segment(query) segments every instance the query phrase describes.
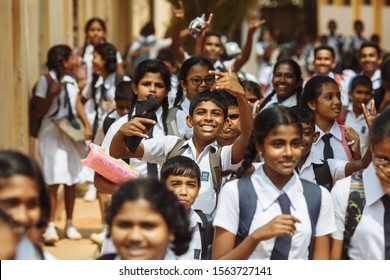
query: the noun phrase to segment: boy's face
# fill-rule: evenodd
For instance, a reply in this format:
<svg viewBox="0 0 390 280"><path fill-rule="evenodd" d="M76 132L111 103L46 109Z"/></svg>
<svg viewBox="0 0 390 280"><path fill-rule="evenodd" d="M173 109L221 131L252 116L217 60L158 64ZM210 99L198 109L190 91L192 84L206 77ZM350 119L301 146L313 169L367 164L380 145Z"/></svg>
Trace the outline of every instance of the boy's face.
<svg viewBox="0 0 390 280"><path fill-rule="evenodd" d="M313 143L316 142L319 136L319 132L314 132L314 129L312 124L309 123L301 122L303 130L301 147L302 149L302 157L304 157L308 155L309 154Z"/></svg>
<svg viewBox="0 0 390 280"><path fill-rule="evenodd" d="M223 51L221 39L217 36L207 36L204 41L203 55L211 61L214 62L218 60Z"/></svg>
<svg viewBox="0 0 390 280"><path fill-rule="evenodd" d="M380 63L380 59L378 54L376 48L372 47L365 47L360 51L359 60L361 66L364 73L368 73L370 74L375 72L378 68Z"/></svg>
<svg viewBox="0 0 390 280"><path fill-rule="evenodd" d="M200 188L199 181L196 177L191 177L180 175L170 175L166 180L166 187L176 195L180 202L186 210L189 210L195 201L199 193Z"/></svg>
<svg viewBox="0 0 390 280"><path fill-rule="evenodd" d="M354 90L349 93L349 97L351 98L353 105L353 109L359 111L357 112L362 112L362 103L366 104L370 101L373 96L372 95L372 91L369 87L362 85L357 85L354 89Z"/></svg>
<svg viewBox="0 0 390 280"><path fill-rule="evenodd" d="M316 102L309 102L308 105L309 107L314 113L316 120L319 118L321 120L332 121L336 120L339 116L341 111L342 106L341 95L339 88L335 83L331 82L332 83L327 83L323 84L321 90L321 94L317 98Z"/></svg>
<svg viewBox="0 0 390 280"><path fill-rule="evenodd" d="M121 117L129 113L129 107L131 102L127 100L117 99L119 100L115 100L116 104L116 110L119 116Z"/></svg>
<svg viewBox="0 0 390 280"><path fill-rule="evenodd" d="M224 124L227 120L224 119L224 114L223 109L211 101L201 101L196 107L194 111L193 116L187 116L186 120L188 128L193 128L194 138L207 143L215 140L220 133L223 128Z"/></svg>
<svg viewBox="0 0 390 280"><path fill-rule="evenodd" d="M318 50L316 54L313 64L315 68L316 73L320 75L328 75L328 74L336 65L336 64L331 52L328 50Z"/></svg>
<svg viewBox="0 0 390 280"><path fill-rule="evenodd" d="M238 106L233 105L228 107L228 115L227 122L225 122L224 126L221 132L218 137L220 137L224 139L234 139L239 135L241 134L240 120L240 116Z"/></svg>

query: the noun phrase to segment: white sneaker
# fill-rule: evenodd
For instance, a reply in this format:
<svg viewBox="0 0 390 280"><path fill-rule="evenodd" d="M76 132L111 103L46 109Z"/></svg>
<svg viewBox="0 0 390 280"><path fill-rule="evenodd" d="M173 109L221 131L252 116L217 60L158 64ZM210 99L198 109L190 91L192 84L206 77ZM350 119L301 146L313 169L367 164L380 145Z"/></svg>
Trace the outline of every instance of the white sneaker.
<svg viewBox="0 0 390 280"><path fill-rule="evenodd" d="M88 189L84 195L83 199L85 200L83 201L91 202L95 200L96 198L96 193L97 191L95 186L94 185L90 185L89 184Z"/></svg>
<svg viewBox="0 0 390 280"><path fill-rule="evenodd" d="M74 226L70 225L71 226L67 226L66 231L66 237L72 240L78 240L82 238L82 236L77 230Z"/></svg>
<svg viewBox="0 0 390 280"><path fill-rule="evenodd" d="M89 240L91 240L99 245L102 245L104 239L106 235L106 230L101 231L103 232L97 233L92 233L89 238L91 239Z"/></svg>
<svg viewBox="0 0 390 280"><path fill-rule="evenodd" d="M55 228L56 227L48 227L43 235L44 240L44 244L51 245L55 243L59 240L59 237L57 232Z"/></svg>

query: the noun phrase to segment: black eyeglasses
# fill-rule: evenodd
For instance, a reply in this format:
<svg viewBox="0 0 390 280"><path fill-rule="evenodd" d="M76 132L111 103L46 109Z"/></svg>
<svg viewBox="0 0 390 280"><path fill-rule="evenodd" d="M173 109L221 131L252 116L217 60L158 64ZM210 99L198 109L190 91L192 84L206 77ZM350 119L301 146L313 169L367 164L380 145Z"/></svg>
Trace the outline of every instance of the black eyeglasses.
<svg viewBox="0 0 390 280"><path fill-rule="evenodd" d="M215 77L213 76L206 76L205 78L195 77L190 78L191 81L194 86L198 86L202 84L203 82L203 81L209 86L213 85L215 81Z"/></svg>

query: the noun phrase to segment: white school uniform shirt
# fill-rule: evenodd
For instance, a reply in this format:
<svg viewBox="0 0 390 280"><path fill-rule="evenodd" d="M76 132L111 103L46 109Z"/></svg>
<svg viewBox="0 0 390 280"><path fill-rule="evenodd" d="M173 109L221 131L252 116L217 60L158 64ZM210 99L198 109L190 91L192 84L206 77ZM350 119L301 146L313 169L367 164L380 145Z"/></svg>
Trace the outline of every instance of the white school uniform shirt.
<svg viewBox="0 0 390 280"><path fill-rule="evenodd" d="M279 102L277 98L277 94L275 93L271 98L268 103L267 102L261 110L262 111L267 108L271 107L274 104L279 104L284 106L285 107L289 107L289 108L297 105L297 98L296 93L295 93L280 103Z"/></svg>
<svg viewBox="0 0 390 280"><path fill-rule="evenodd" d="M355 113L353 111L353 104L351 103L348 107L347 111L344 113L346 114L345 121L345 125L352 128L359 134L360 140L360 150L362 155L364 155L367 150L368 146L368 134L369 130L363 113L356 117ZM369 110L371 106L369 106L370 102L367 105L367 106Z"/></svg>
<svg viewBox="0 0 390 280"><path fill-rule="evenodd" d="M64 86L56 97L54 97L48 111L42 121L41 127L38 136L38 144L39 152L42 164L42 169L45 181L47 185L64 184L69 186L81 182L80 173L82 166L80 162L85 152L85 145L81 142L75 142L58 129L52 120L55 119L60 119L69 115L69 105L66 101L66 95L65 86L68 92L71 110L75 117L77 117L76 107L76 103L79 90L76 80L71 76L65 75L62 79ZM48 85L44 76L41 76L38 82L36 92L36 96L46 99L47 89ZM49 73L53 80L57 81L55 73L51 70ZM58 110L55 116L51 115Z"/></svg>
<svg viewBox="0 0 390 280"><path fill-rule="evenodd" d="M104 138L101 146L109 152L110 147L112 140L114 136L119 130L124 123L128 122L128 115L125 115L111 125ZM162 107L160 106L156 113L157 121L153 128L153 137L157 139L161 139L165 134L164 129L162 123ZM147 162L145 161L134 158L130 158L130 163L134 168L144 176L147 176ZM159 164L158 169L158 174L159 174L161 166Z"/></svg>
<svg viewBox="0 0 390 280"><path fill-rule="evenodd" d="M367 169L363 171L363 180L366 202L360 221L351 239L348 255L351 259L362 260L384 260L384 227L383 223L384 219L384 207L381 198L385 193L375 173L375 169L371 162ZM350 176L337 182L331 192L334 208L337 231L332 234L332 238L338 240L343 240L343 235L345 228L345 216L349 198L351 177Z"/></svg>
<svg viewBox="0 0 390 280"><path fill-rule="evenodd" d="M281 194L286 193L291 201L291 214L300 220L302 223L295 223L296 231L292 238L291 248L289 254L289 259L308 259L308 248L310 243L311 233L311 223L305 198L303 194L303 187L297 173L294 171L292 177L280 191L266 175L261 164L251 176L252 182L257 195L257 205L255 214L250 227L249 234L252 234L256 229L265 225L277 216L282 214L280 206L277 199ZM219 194L217 210L213 225L224 229L236 235L239 224L239 199L237 179L226 183ZM321 207L316 228L316 237L323 236L331 233L336 230L333 213L333 207L330 194L325 188L321 187ZM276 238L272 238L259 243L249 259L270 259Z"/></svg>
<svg viewBox="0 0 390 280"><path fill-rule="evenodd" d="M21 240L19 242L16 249L16 253L15 260L41 260L41 256L38 252L38 250L35 246L27 236L23 236ZM42 249L44 260L56 260L56 259L53 255L46 251Z"/></svg>
<svg viewBox="0 0 390 280"><path fill-rule="evenodd" d="M334 136L330 138L330 144L333 150L334 158L343 160L348 161L348 158L343 145L342 142L342 135L340 127L336 121L335 120L329 132ZM321 138L326 134L316 125L314 130L320 132L320 135L317 141L312 145L311 152L313 152L315 157L319 158L320 159L324 159L323 151L324 147L324 142Z"/></svg>
<svg viewBox="0 0 390 280"><path fill-rule="evenodd" d="M182 145L187 147L182 155L193 159L198 165L201 171L201 186L198 197L192 207L195 209L199 209L208 214L211 214L214 210L216 203L216 194L213 185L212 174L210 168L209 155L212 148L219 149L216 140L207 146L205 148L196 160L196 151L192 137ZM180 138L174 136L168 135L161 138L144 139L142 142L144 145L144 155L142 160L146 162L156 163L161 165L166 161L168 153L169 153ZM221 167L222 171L229 170L237 170L240 164L235 165L231 164L232 152L232 146L233 145L222 147L221 156Z"/></svg>
<svg viewBox="0 0 390 280"><path fill-rule="evenodd" d="M190 230L192 232L192 236L188 251L184 254L180 256L177 256L177 259L182 260L191 260L196 259L200 260L201 259L202 249L201 237L200 233L199 224L202 226L203 224L201 219L197 213L196 213L192 207L191 206L189 214Z"/></svg>
<svg viewBox="0 0 390 280"><path fill-rule="evenodd" d="M314 152L310 152L308 157L303 165L299 171L299 177L308 181L318 184L316 181L315 174L313 168L313 164L323 164L322 160L321 160L312 153ZM345 167L348 162L349 161L334 159L329 159L327 160L329 167L330 173L333 180L333 185L334 185L336 181L340 179L345 177Z"/></svg>
<svg viewBox="0 0 390 280"><path fill-rule="evenodd" d="M189 109L190 103L189 98L185 97L180 105L182 109L183 110L177 110L176 115L176 122L178 131L181 138L186 139L190 139L193 135L193 128L188 127L187 124L186 119L189 114Z"/></svg>

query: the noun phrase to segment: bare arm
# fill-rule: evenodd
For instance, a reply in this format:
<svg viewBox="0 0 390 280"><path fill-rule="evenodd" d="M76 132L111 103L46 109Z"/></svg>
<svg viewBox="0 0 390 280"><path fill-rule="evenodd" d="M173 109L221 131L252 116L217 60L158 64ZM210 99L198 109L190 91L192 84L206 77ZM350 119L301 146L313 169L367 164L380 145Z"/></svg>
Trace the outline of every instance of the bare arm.
<svg viewBox="0 0 390 280"><path fill-rule="evenodd" d="M85 128L85 135L86 139L92 139L93 134L92 132L92 128L86 116L84 109L84 107L81 100L81 94L79 94L77 95L76 106L76 110L77 114L80 118L84 124Z"/></svg>
<svg viewBox="0 0 390 280"><path fill-rule="evenodd" d="M211 91L220 90L224 90L230 93L236 97L238 102L238 106L240 115L241 135L237 138L233 144L232 151L232 156L231 163L236 164L241 161L249 143L250 138L253 126L253 118L251 109L245 95L245 92L243 88L239 83L236 78L233 74L230 65L228 68L228 72L224 73L216 71L210 71L210 74L216 75L220 77L215 83L211 89Z"/></svg>
<svg viewBox="0 0 390 280"><path fill-rule="evenodd" d="M253 18L251 18L249 22L249 27L246 42L241 55L237 57L237 58L234 63L234 71L239 71L242 67L249 59L251 53L253 41L253 36L255 32L259 27L265 23L265 20L262 20L258 21Z"/></svg>
<svg viewBox="0 0 390 280"><path fill-rule="evenodd" d="M341 240L337 240L332 238L331 241L330 258L332 260L340 260L342 259L343 243L345 241Z"/></svg>
<svg viewBox="0 0 390 280"><path fill-rule="evenodd" d="M183 3L181 0L179 0L178 3L179 8L178 9L174 9L174 20L175 18L174 26L172 34L172 40L171 49L177 61L177 62L181 64L184 60L184 53L182 49L181 48L181 29L185 14L185 11Z"/></svg>
<svg viewBox="0 0 390 280"><path fill-rule="evenodd" d="M313 256L313 260L329 260L330 258L330 236L328 235L324 235L326 236L315 237L314 241Z"/></svg>
<svg viewBox="0 0 390 280"><path fill-rule="evenodd" d="M203 54L203 47L204 43L205 35L208 30L212 20L213 16L212 12L209 16L208 20L205 22L205 26L201 33L196 39L196 41L194 51L194 55L199 56ZM204 17L204 14L201 16Z"/></svg>
<svg viewBox="0 0 390 280"><path fill-rule="evenodd" d="M155 121L150 119L144 118L134 118L128 122L124 123L118 131L114 136L111 143L109 153L112 157L119 158L142 158L144 153L144 147L142 141L137 148L134 153L128 150L125 143L126 136L135 136L143 138L148 138L148 131L145 125L150 124L154 125Z"/></svg>

